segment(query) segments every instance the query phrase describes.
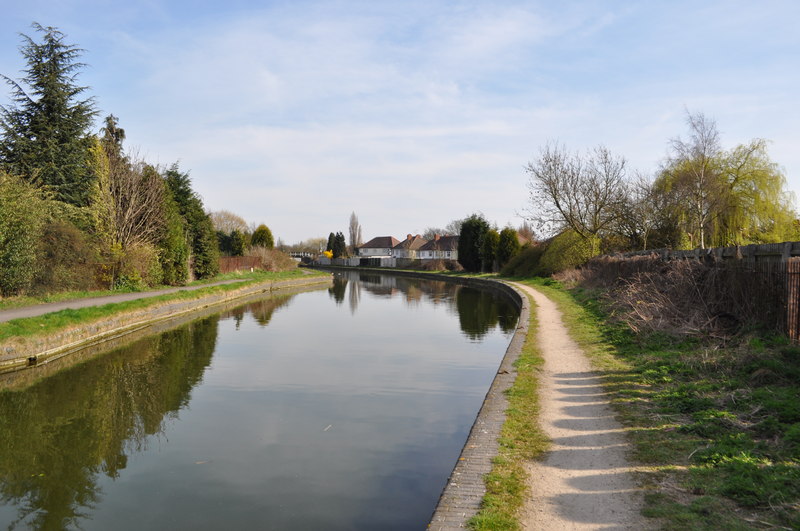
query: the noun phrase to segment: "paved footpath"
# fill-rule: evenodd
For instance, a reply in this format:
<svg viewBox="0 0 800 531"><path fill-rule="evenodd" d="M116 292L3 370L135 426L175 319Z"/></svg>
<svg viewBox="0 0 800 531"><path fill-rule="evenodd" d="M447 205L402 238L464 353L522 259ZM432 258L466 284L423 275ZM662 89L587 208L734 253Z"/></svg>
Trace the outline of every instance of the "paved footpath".
<svg viewBox="0 0 800 531"><path fill-rule="evenodd" d="M147 298L182 291L190 291L212 286L243 282L243 279L233 279L192 286L168 288L160 290L119 294L99 297L77 299L51 303L47 303L4 310L0 311L0 322L21 318L33 317L66 309L76 309Z"/></svg>

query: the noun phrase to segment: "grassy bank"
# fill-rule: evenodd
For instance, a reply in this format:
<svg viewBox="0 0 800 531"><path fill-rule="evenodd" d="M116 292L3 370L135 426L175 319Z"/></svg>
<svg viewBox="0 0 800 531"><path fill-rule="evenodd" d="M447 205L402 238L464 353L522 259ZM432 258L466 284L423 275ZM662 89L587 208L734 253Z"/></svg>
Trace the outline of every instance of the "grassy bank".
<svg viewBox="0 0 800 531"><path fill-rule="evenodd" d="M537 322L534 301L529 297L531 309L528 333L519 357L515 364L517 376L507 395L509 403L499 442L499 455L494 459L492 471L485 479L487 491L480 512L468 522L471 528L477 530L520 530L517 515L524 501L527 475L524 469L525 462L535 458L546 450L549 442L537 424L539 406L538 397L538 371L543 362L536 343Z"/></svg>
<svg viewBox="0 0 800 531"><path fill-rule="evenodd" d="M633 444L632 460L642 466L642 479L647 487L645 515L661 519L664 529L800 529L800 349L780 337L749 333L724 343L667 336L662 334L636 335L621 326L611 323L593 294L578 290L567 291L547 281L529 279L526 283L538 288L558 303L574 339L579 342L605 379L607 389Z"/></svg>
<svg viewBox="0 0 800 531"><path fill-rule="evenodd" d="M50 334L69 327L91 322L102 318L129 311L145 309L173 301L200 299L210 294L229 292L257 283L287 280L315 275L325 276L325 274L306 270L295 269L283 272L269 272L257 271L252 273L228 274L203 283L240 278L243 282L214 286L210 286L190 291L183 291L135 300L79 309L67 309L35 317L13 320L0 324L0 342L16 337L24 337ZM102 293L106 295L119 293ZM97 296L88 293L87 296Z"/></svg>
<svg viewBox="0 0 800 531"><path fill-rule="evenodd" d="M8 297L0 297L0 311L10 309L34 305L97 297L136 292L137 291L127 289L117 290L72 291ZM219 275L209 279L198 280L185 284L185 287L202 285L232 279L248 278L263 273L262 271L251 272L233 272ZM177 286L161 285L148 288L148 291L153 291L173 288ZM269 274L276 275L282 273L270 273Z"/></svg>

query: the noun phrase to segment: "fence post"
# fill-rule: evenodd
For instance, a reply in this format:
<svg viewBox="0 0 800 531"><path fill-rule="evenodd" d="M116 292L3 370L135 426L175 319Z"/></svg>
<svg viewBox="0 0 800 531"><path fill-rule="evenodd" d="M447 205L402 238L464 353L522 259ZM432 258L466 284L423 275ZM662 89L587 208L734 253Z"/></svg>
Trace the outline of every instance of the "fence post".
<svg viewBox="0 0 800 531"><path fill-rule="evenodd" d="M797 342L800 337L800 257L791 257L786 262L786 291L786 330L791 342Z"/></svg>

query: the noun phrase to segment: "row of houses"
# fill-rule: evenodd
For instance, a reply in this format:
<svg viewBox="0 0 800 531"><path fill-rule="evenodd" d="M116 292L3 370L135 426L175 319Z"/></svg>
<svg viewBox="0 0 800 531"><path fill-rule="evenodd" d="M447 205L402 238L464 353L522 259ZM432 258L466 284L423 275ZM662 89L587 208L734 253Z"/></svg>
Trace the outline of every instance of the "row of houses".
<svg viewBox="0 0 800 531"><path fill-rule="evenodd" d="M408 234L406 239L401 241L391 236L385 236L377 237L358 247L358 256L365 258L391 258L429 260L458 260L458 236L446 236L434 235L433 239L429 241L424 239L419 235Z"/></svg>

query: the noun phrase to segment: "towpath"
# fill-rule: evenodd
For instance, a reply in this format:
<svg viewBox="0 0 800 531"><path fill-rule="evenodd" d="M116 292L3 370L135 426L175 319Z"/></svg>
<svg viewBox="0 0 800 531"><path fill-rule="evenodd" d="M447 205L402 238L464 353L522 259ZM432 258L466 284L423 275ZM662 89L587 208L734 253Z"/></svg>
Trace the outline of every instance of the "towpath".
<svg viewBox="0 0 800 531"><path fill-rule="evenodd" d="M245 281L242 279L230 279L206 284L172 288L150 291L126 293L97 297L76 299L51 303L46 303L9 309L0 311L0 322L21 318L33 317L66 309L77 309L152 297L182 291L190 291L212 286L235 283Z"/></svg>
<svg viewBox="0 0 800 531"><path fill-rule="evenodd" d="M521 520L524 529L537 530L639 530L651 528L652 524L641 515L642 494L633 477L633 469L626 457L628 446L621 426L615 419L600 378L580 348L569 336L554 302L532 287L514 283L517 287L531 295L535 301L539 325L537 335L542 355L545 361L540 378L540 423L553 444L543 458L528 464L530 495L526 501Z"/></svg>

